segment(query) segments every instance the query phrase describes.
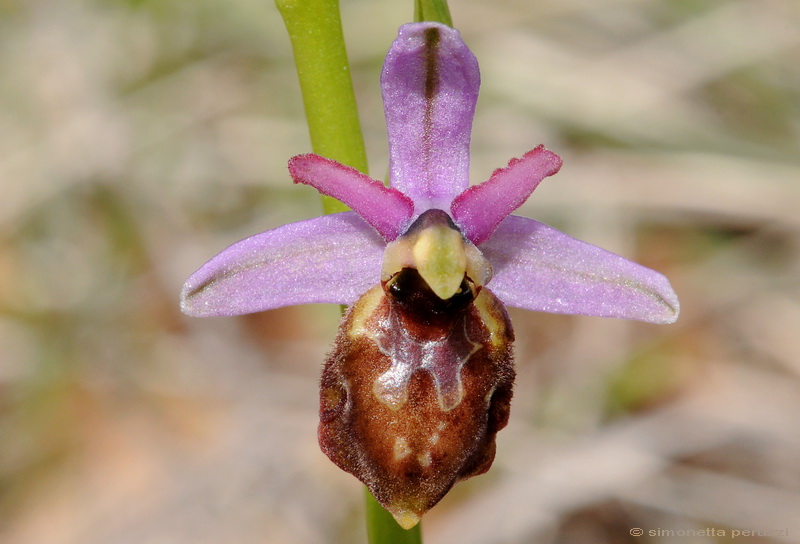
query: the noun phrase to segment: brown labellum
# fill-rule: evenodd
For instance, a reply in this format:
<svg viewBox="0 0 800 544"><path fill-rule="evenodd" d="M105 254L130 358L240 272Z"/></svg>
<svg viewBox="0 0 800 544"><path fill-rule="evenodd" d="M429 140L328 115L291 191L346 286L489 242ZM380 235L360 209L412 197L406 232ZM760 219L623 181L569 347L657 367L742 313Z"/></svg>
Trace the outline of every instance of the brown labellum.
<svg viewBox="0 0 800 544"><path fill-rule="evenodd" d="M404 268L366 293L345 314L332 352L326 362L321 381L319 441L323 452L342 469L358 477L404 528L410 528L459 481L487 471L495 457L495 434L507 424L514 374L511 350L513 331L503 304L486 288L475 285L466 274L458 291L445 301L437 296L414 268Z"/></svg>

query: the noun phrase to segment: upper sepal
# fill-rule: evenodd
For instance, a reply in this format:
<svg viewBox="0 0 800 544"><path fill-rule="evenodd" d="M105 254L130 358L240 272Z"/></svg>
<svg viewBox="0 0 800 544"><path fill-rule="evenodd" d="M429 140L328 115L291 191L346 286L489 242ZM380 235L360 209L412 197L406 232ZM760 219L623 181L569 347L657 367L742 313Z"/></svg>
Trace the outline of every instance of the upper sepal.
<svg viewBox="0 0 800 544"><path fill-rule="evenodd" d="M381 80L390 152L390 184L413 199L417 207L416 214L430 208L447 209L453 198L469 185L469 148L472 123L480 82L477 60L462 40L458 31L438 23L425 22L402 25L386 57Z"/></svg>

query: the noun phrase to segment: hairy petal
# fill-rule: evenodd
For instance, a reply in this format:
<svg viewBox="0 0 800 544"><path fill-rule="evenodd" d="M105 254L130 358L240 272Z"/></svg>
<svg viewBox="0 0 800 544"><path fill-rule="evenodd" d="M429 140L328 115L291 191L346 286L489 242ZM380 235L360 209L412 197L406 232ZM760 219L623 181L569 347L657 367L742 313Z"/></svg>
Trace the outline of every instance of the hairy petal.
<svg viewBox="0 0 800 544"><path fill-rule="evenodd" d="M401 27L397 38L387 55L381 81L389 141L391 186L410 196L417 206L416 214L431 208L448 209L451 200L469 185L469 146L472 123L480 81L477 61L461 39L458 31L441 24L428 22L407 24Z"/></svg>
<svg viewBox="0 0 800 544"><path fill-rule="evenodd" d="M353 212L344 212L290 224L250 237L228 247L193 274L185 283L181 296L181 307L184 313L195 317L237 315L261 311L295 304L316 303L350 304L379 281L385 243L372 229Z"/></svg>
<svg viewBox="0 0 800 544"><path fill-rule="evenodd" d="M493 292L507 305L537 311L633 319L655 323L672 323L677 319L679 311L678 299L666 278L661 274L590 244L574 239L540 222L517 216L510 216L502 222L488 241L480 248L493 265L494 276L489 285Z"/></svg>
<svg viewBox="0 0 800 544"><path fill-rule="evenodd" d="M386 186L353 168L315 154L303 154L290 159L288 167L294 182L310 185L323 194L336 198L351 208L380 233L388 241L394 240L404 229L414 212L414 205L411 199L397 190Z"/></svg>
<svg viewBox="0 0 800 544"><path fill-rule="evenodd" d="M489 180L479 185L473 186L457 196L451 206L452 216L466 237L476 245L486 241L502 220L523 204L543 179L558 172L562 164L561 157L539 145L519 159L512 159L506 167L495 170Z"/></svg>

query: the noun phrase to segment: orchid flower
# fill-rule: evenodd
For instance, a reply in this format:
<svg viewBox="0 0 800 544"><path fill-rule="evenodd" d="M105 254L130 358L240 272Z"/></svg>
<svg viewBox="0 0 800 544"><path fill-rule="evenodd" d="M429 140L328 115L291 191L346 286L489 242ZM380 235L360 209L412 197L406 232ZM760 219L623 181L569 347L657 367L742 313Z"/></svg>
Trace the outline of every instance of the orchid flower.
<svg viewBox="0 0 800 544"><path fill-rule="evenodd" d="M672 323L680 312L677 298L665 276L531 219L512 214L545 177L555 174L563 164L557 155L539 146L495 172L482 184L469 187L469 142L480 80L477 61L455 30L437 23L404 24L386 57L381 81L390 148L390 187L347 166L314 154L295 156L288 164L294 182L306 184L349 205L349 211L289 224L240 241L221 252L188 278L182 293L182 310L191 316L229 316L306 303L329 303L349 305L322 376L319 437L322 450L339 466L362 480L380 503L408 529L459 480L487 471L494 459L495 435L507 423L514 375L511 350L513 332L505 305L536 311L635 319L655 323Z"/></svg>

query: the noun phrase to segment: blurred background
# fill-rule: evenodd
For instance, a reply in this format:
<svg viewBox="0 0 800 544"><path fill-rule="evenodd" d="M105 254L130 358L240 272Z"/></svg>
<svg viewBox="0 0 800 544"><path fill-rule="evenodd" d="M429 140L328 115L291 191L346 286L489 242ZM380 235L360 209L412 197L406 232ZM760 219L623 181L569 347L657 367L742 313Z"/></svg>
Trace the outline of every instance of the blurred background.
<svg viewBox="0 0 800 544"><path fill-rule="evenodd" d="M239 238L320 213L315 191L290 184L286 159L310 150L289 44L277 11L270 0L0 0L0 543L9 544L358 543L364 540L361 485L328 461L316 446L318 375L339 320L337 307L299 306L239 318L193 319L179 314L177 294L185 278L206 260ZM796 0L492 0L451 0L452 17L483 68L483 85L473 135L473 183L541 142L560 154L566 165L518 211L666 273L681 298L682 318L672 326L511 311L517 335L518 376L511 422L498 436L498 456L490 473L458 485L423 521L427 543L603 543L732 541L800 543L800 9ZM399 26L413 18L411 0L340 0L373 176L384 177L387 155L378 80L383 57Z"/></svg>

